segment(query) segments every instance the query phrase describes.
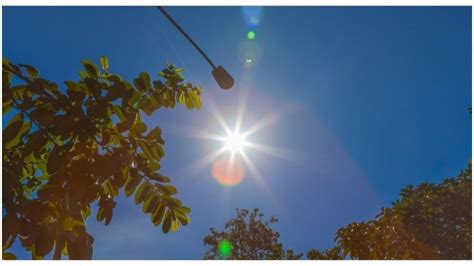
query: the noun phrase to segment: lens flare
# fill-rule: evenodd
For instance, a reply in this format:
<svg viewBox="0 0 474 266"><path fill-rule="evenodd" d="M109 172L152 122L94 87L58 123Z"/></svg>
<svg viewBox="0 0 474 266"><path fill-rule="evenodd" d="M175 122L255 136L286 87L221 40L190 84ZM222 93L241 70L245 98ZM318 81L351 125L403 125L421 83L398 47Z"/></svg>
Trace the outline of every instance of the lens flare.
<svg viewBox="0 0 474 266"><path fill-rule="evenodd" d="M248 26L255 27L259 25L263 18L263 7L251 6L247 7L242 7L242 11L243 17L245 22Z"/></svg>
<svg viewBox="0 0 474 266"><path fill-rule="evenodd" d="M227 240L223 240L219 243L218 247L218 251L220 256L224 258L227 258L232 254L233 246L231 242Z"/></svg>
<svg viewBox="0 0 474 266"><path fill-rule="evenodd" d="M254 31L250 31L247 33L247 37L250 41L251 40L255 39L256 35Z"/></svg>
<svg viewBox="0 0 474 266"><path fill-rule="evenodd" d="M244 135L237 131L236 132L232 132L226 137L224 141L225 145L224 148L232 153L239 152L243 152L243 148L246 146L246 142L245 137Z"/></svg>
<svg viewBox="0 0 474 266"><path fill-rule="evenodd" d="M227 186L233 186L239 184L243 180L245 172L243 163L240 158L236 157L231 154L227 154L222 156L214 161L212 165L212 174L215 180L222 185Z"/></svg>

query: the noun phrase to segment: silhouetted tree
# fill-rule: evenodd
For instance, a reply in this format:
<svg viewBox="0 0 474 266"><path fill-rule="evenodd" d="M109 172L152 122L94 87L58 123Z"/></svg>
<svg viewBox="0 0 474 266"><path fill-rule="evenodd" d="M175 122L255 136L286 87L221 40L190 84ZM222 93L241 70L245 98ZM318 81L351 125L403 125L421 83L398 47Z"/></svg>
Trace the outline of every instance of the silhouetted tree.
<svg viewBox="0 0 474 266"><path fill-rule="evenodd" d="M307 258L311 260L341 260L345 258L341 255L341 251L339 247L333 247L322 252L316 249L312 249L307 252Z"/></svg>
<svg viewBox="0 0 474 266"><path fill-rule="evenodd" d="M457 177L445 179L441 184L424 183L416 187L408 186L401 190L401 198L392 204L392 208L383 208L374 220L358 223L352 223L338 230L337 235L338 249L342 251L342 257L348 256L354 259L471 259L472 237L472 176L471 161L468 165Z"/></svg>
<svg viewBox="0 0 474 266"><path fill-rule="evenodd" d="M107 226L111 221L116 203L114 199L123 187L126 197L135 194L135 204L142 204L144 213L151 214L151 221L156 227L161 224L163 232L174 231L190 221L188 214L191 210L173 196L177 191L175 187L166 184L171 179L159 173L160 159L164 157L164 143L159 126L149 130L141 118L143 113L150 115L160 108L174 108L176 103L181 103L191 109L200 107L200 89L189 83L185 84L181 69L169 64L159 73L160 79L152 81L149 75L143 72L131 83L114 74L108 73L109 63L107 57L101 57L102 70L89 60L83 60L84 70L80 72L80 81L65 81L66 88L60 89L57 84L41 78L34 67L26 65L16 65L4 59L2 65L3 116L10 112L11 119L3 130L2 156L3 214L3 259L15 259L15 255L6 251L16 239L20 239L22 246L31 252L33 259L42 258L53 251L53 259L59 259L63 253L71 259L90 259L92 255L92 246L94 238L86 232L85 221L91 213L91 204L98 201L97 221L104 221Z"/></svg>
<svg viewBox="0 0 474 266"><path fill-rule="evenodd" d="M269 220L263 220L263 214L258 208L251 211L244 209L237 209L237 216L226 223L224 227L224 231L219 231L213 228L210 228L211 233L204 237L204 245L209 245L210 249L204 254L204 259L222 259L245 260L276 260L285 259L292 260L301 258L303 254L297 254L291 249L285 250L279 240L280 234L272 229L271 225L279 221L277 218L271 216Z"/></svg>

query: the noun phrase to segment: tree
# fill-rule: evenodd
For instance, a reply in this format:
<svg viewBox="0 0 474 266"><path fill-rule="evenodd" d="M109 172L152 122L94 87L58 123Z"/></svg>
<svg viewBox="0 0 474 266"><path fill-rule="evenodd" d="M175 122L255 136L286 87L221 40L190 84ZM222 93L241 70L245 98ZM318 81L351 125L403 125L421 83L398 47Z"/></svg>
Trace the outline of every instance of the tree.
<svg viewBox="0 0 474 266"><path fill-rule="evenodd" d="M310 260L341 260L345 258L341 255L341 251L339 247L333 247L322 252L316 249L312 249L307 252L307 258Z"/></svg>
<svg viewBox="0 0 474 266"><path fill-rule="evenodd" d="M255 209L251 212L245 209L237 209L237 216L226 223L224 227L225 231L219 231L210 227L210 234L204 237L204 245L209 245L210 249L204 254L204 259L222 259L245 260L268 260L287 259L289 260L302 258L302 254L295 254L292 249L284 250L283 246L279 241L279 233L274 231L270 226L278 222L278 218L272 217L268 220L263 219L263 214L259 209Z"/></svg>
<svg viewBox="0 0 474 266"><path fill-rule="evenodd" d="M401 198L392 204L392 208L383 208L374 220L358 223L352 223L337 231L337 247L342 253L342 257L349 256L354 259L471 259L472 253L472 174L471 161L468 165L457 177L445 179L441 184L424 183L416 187L408 186L401 190Z"/></svg>
<svg viewBox="0 0 474 266"><path fill-rule="evenodd" d="M152 81L149 75L143 72L131 83L114 74L109 73L109 63L107 57L101 57L102 70L89 60L82 60L84 70L79 73L80 81L65 81L66 88L61 89L54 83L41 78L34 67L27 65L16 65L4 59L2 65L3 115L10 113L11 119L3 130L3 169L3 258L15 258L14 254L6 251L18 237L23 247L30 251L33 259L40 259L53 252L53 259L60 259L62 254L72 259L91 259L94 237L87 233L84 221L91 215L91 204L98 202L97 221L104 221L106 226L111 222L116 204L114 200L122 189L127 197L134 194L136 205L142 205L143 213L150 214L151 222L156 226L160 225L164 233L177 230L182 225L187 225L190 221L189 214L191 210L174 197L178 190L169 184L170 178L159 173L160 159L164 157L163 141L160 127L148 128L141 118L143 114L151 115L160 108L174 108L177 102L191 109L200 109L200 89L189 83L184 84L183 70L169 64L159 74L160 78Z"/></svg>

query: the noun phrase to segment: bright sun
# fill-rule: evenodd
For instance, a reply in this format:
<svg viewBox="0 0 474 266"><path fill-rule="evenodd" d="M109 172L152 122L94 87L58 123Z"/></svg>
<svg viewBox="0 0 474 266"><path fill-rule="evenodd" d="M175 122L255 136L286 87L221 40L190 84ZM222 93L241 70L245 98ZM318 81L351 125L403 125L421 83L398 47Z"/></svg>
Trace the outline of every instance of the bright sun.
<svg viewBox="0 0 474 266"><path fill-rule="evenodd" d="M243 148L246 146L247 142L246 142L244 134L241 133L237 131L233 132L229 132L227 136L224 140L224 149L232 153L238 152L241 153L243 152Z"/></svg>

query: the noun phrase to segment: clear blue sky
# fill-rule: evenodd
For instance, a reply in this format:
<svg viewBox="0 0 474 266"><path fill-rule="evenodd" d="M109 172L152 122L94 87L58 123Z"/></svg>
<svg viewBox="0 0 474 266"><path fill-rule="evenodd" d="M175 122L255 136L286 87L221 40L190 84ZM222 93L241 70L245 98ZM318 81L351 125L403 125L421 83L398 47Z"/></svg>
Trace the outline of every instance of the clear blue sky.
<svg viewBox="0 0 474 266"><path fill-rule="evenodd" d="M392 7L380 8L358 7L265 7L258 25L248 25L240 8L172 7L168 10L211 57L218 64L223 64L234 76L237 85L230 91L218 90L205 61L154 7L3 7L3 56L16 63L36 65L43 77L59 82L76 78L83 58L97 60L102 54L109 57L112 71L131 79L143 70L153 74L159 72L167 61L184 67L189 80L204 87L202 111L188 111L184 107L162 111L146 120L149 125L157 124L163 129L167 154L161 171L172 178L179 191L178 197L192 209L192 223L177 232L163 235L130 199L120 198L111 225L98 224L92 216L87 223L88 229L95 238L93 259L200 259L205 250L201 240L211 227L222 228L224 222L233 217L235 208L261 208L267 216L274 215L281 219L277 227L285 246L304 253L311 248L330 248L336 229L348 223L373 218L380 209L395 200L402 186L428 181L435 182L458 173L471 157L471 116L467 110L471 105L471 7ZM221 144L191 137L190 129L217 133L221 129L208 108L214 101L227 122L232 126L240 91L250 91L243 126L250 126L266 115L278 115L279 119L252 136L252 141L279 148L287 159L249 150L248 155L260 172L264 185L248 171L240 185L224 188L212 178L210 164L198 170L189 170L191 165ZM21 258L29 258L16 242L14 250ZM249 29L256 31L256 38L250 41L245 38ZM253 60L249 68L243 65L247 55Z"/></svg>

